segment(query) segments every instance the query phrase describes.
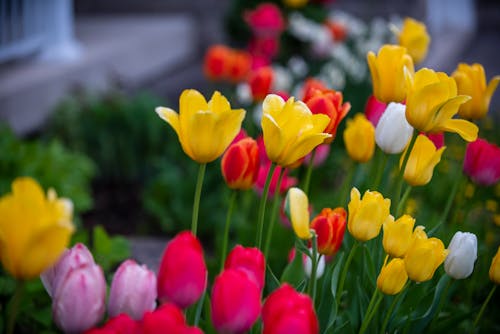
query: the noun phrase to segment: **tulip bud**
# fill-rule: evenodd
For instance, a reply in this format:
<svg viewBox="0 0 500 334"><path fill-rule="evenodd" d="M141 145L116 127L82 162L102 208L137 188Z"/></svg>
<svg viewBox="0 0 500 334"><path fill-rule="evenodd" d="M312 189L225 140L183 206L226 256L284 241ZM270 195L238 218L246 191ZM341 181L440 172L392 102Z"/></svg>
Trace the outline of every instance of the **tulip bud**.
<svg viewBox="0 0 500 334"><path fill-rule="evenodd" d="M317 235L318 252L327 256L335 254L339 249L342 243L346 225L346 218L347 214L344 208L339 207L334 209L327 208L323 209L319 215L315 217L311 223L311 228L314 229Z"/></svg>
<svg viewBox="0 0 500 334"><path fill-rule="evenodd" d="M320 277L321 278L324 273L326 264L325 261L325 256L324 256L319 253L318 253L316 258L317 264L315 278L317 281ZM303 255L303 265L305 273L308 278L311 278L312 270L312 259L308 256L304 254ZM311 255L312 253L312 249L310 249Z"/></svg>
<svg viewBox="0 0 500 334"><path fill-rule="evenodd" d="M490 280L496 284L500 284L500 247L499 247L496 254L495 255L492 260L492 262L489 270L489 274Z"/></svg>
<svg viewBox="0 0 500 334"><path fill-rule="evenodd" d="M289 188L286 198L285 207L285 211L289 214L292 227L295 233L299 238L304 239L310 239L311 235L309 227L309 209L308 198L306 194L300 189L295 187Z"/></svg>
<svg viewBox="0 0 500 334"><path fill-rule="evenodd" d="M257 142L251 138L246 138L236 142L229 146L228 150L224 154L221 161L222 174L228 186L232 189L239 189L243 190L250 189L254 184L257 179L259 168L259 155Z"/></svg>
<svg viewBox="0 0 500 334"><path fill-rule="evenodd" d="M440 239L434 238L427 238L426 234L421 226L417 226L413 234L413 241L406 253L404 259L406 271L410 279L417 282L422 282L430 280L441 263L443 263L448 253Z"/></svg>
<svg viewBox="0 0 500 334"><path fill-rule="evenodd" d="M197 301L201 296L205 289L207 284L207 270L201 245L197 238L189 231L179 232L176 237L169 242L163 254L158 273L157 281L158 289L158 297L162 303L169 301L175 304L181 308L185 308Z"/></svg>
<svg viewBox="0 0 500 334"><path fill-rule="evenodd" d="M357 162L363 163L368 161L373 157L375 146L375 129L371 123L366 118L363 114L358 113L354 117L354 119L348 119L346 127L343 134L344 143L348 154L351 159Z"/></svg>
<svg viewBox="0 0 500 334"><path fill-rule="evenodd" d="M162 305L154 311L149 311L144 314L142 325L142 332L140 333L151 334L175 333L182 334L197 334L202 333L197 327L189 327L186 323L184 315L180 309L173 304L167 303Z"/></svg>
<svg viewBox="0 0 500 334"><path fill-rule="evenodd" d="M392 215L383 225L383 246L386 253L393 257L399 258L403 257L410 246L412 241L414 222L415 224L415 219L408 215L404 215L395 221Z"/></svg>
<svg viewBox="0 0 500 334"><path fill-rule="evenodd" d="M207 51L204 58L204 72L205 76L211 80L221 80L226 79L228 72L228 65L231 52L231 49L223 45L212 45Z"/></svg>
<svg viewBox="0 0 500 334"><path fill-rule="evenodd" d="M425 24L411 18L405 18L402 28L397 37L398 37L399 44L407 49L408 53L412 58L414 63L417 64L421 62L426 56L428 51L428 47L430 43L430 37L427 32Z"/></svg>
<svg viewBox="0 0 500 334"><path fill-rule="evenodd" d="M257 248L253 247L246 248L240 245L236 245L227 256L224 268L227 269L237 269L243 271L248 275L250 279L256 283L261 292L265 283L265 274L266 266L264 254Z"/></svg>
<svg viewBox="0 0 500 334"><path fill-rule="evenodd" d="M407 122L405 114L405 105L392 102L388 104L387 108L381 117L375 130L375 139L377 144L385 153L392 154L397 154L403 151L411 137L413 132L413 127Z"/></svg>
<svg viewBox="0 0 500 334"><path fill-rule="evenodd" d="M464 173L470 177L473 182L480 185L489 186L497 183L500 179L500 148L494 144L480 138L475 141L467 145L464 160L463 169Z"/></svg>
<svg viewBox="0 0 500 334"><path fill-rule="evenodd" d="M126 314L122 314L110 319L105 323L103 327L99 328L94 328L85 332L85 334L137 334L142 333L141 328L139 322L134 320Z"/></svg>
<svg viewBox="0 0 500 334"><path fill-rule="evenodd" d="M156 288L157 283L155 274L144 265L140 266L134 260L127 260L121 264L114 275L110 290L108 306L108 312L111 317L124 313L130 315L133 319L138 320L142 319L144 312L155 309L157 293Z"/></svg>
<svg viewBox="0 0 500 334"><path fill-rule="evenodd" d="M471 275L474 267L474 263L477 258L477 239L475 235L471 233L459 231L455 233L448 247L449 253L444 263L445 272L454 279L464 279Z"/></svg>
<svg viewBox="0 0 500 334"><path fill-rule="evenodd" d="M390 212L389 213L391 203L390 199L385 199L379 192L373 191L366 191L361 199L359 189L354 187L351 191L351 199L348 205L348 229L353 237L360 241L368 241L378 236L383 223L391 219Z"/></svg>
<svg viewBox="0 0 500 334"><path fill-rule="evenodd" d="M309 296L295 291L289 284L283 284L282 286L271 293L267 298L263 306L262 312L263 334L315 334L319 333L319 325L312 301Z"/></svg>
<svg viewBox="0 0 500 334"><path fill-rule="evenodd" d="M262 67L258 69L251 72L248 80L254 101L262 101L270 93L274 75L273 69L270 67Z"/></svg>
<svg viewBox="0 0 500 334"><path fill-rule="evenodd" d="M405 269L405 264L403 259L398 258L394 258L386 265L384 265L377 279L377 286L379 290L385 294L390 295L394 295L400 292L403 288L408 279L408 276Z"/></svg>
<svg viewBox="0 0 500 334"><path fill-rule="evenodd" d="M214 326L219 333L235 334L247 332L252 326L259 316L261 306L260 303L260 289L250 277L243 271L236 269L225 269L220 275L216 277L212 290L211 297L211 315Z"/></svg>

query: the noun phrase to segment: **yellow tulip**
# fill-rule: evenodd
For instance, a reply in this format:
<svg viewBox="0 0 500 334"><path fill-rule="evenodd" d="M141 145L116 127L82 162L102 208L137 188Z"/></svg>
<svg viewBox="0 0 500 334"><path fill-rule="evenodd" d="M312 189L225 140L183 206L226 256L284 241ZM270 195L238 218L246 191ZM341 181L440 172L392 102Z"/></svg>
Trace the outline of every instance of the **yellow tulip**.
<svg viewBox="0 0 500 334"><path fill-rule="evenodd" d="M398 35L399 45L406 48L409 54L412 58L414 63L417 64L421 62L425 58L427 54L430 41L430 37L427 32L425 24L411 18L405 18L402 28Z"/></svg>
<svg viewBox="0 0 500 334"><path fill-rule="evenodd" d="M0 198L0 258L5 269L15 278L24 280L37 277L47 268L54 264L67 246L74 229L72 222L72 202L66 199L58 199L54 190L49 190L46 197L43 190L35 180L27 177L22 177L14 180L12 184L12 193L7 194Z"/></svg>
<svg viewBox="0 0 500 334"><path fill-rule="evenodd" d="M179 108L179 114L170 108L160 107L156 107L157 114L171 126L177 134L183 150L190 158L199 163L207 163L215 160L223 153L241 129L241 124L245 116L245 110L241 109L232 109L227 99L217 91L213 94L211 99L207 102L202 94L195 90L191 89L183 91L180 97Z"/></svg>
<svg viewBox="0 0 500 334"><path fill-rule="evenodd" d="M415 219L408 215L404 215L395 221L393 218L387 221L383 225L383 246L386 253L393 257L400 258L404 256L410 245L412 241L413 230Z"/></svg>
<svg viewBox="0 0 500 334"><path fill-rule="evenodd" d="M495 256L493 257L491 265L489 270L489 274L490 280L496 284L500 284L500 247L499 247Z"/></svg>
<svg viewBox="0 0 500 334"><path fill-rule="evenodd" d="M457 113L460 106L471 98L465 95L457 95L457 86L454 80L445 73L441 72L435 72L431 69L423 68L413 75L409 72L405 72L407 86L406 117L409 123L416 129L422 132L429 133L444 132L442 131L454 132L460 135L466 141L473 141L477 138L478 128L474 123L461 119L452 119Z"/></svg>
<svg viewBox="0 0 500 334"><path fill-rule="evenodd" d="M432 178L434 167L440 162L442 154L446 147L444 146L437 150L432 141L427 136L420 134L417 138L409 157L407 163L404 173L404 178L407 183L413 186L421 186L427 184ZM400 163L400 168L403 163L404 155L406 155L407 148L405 154L401 156Z"/></svg>
<svg viewBox="0 0 500 334"><path fill-rule="evenodd" d="M388 103L391 102L400 102L406 99L406 91L404 70L405 68L412 73L414 72L414 65L411 57L407 52L406 48L396 45L391 45L385 44L379 51L377 57L371 50L367 55L367 59L372 79L373 89L373 93L377 100Z"/></svg>
<svg viewBox="0 0 500 334"><path fill-rule="evenodd" d="M347 152L351 159L357 162L363 163L369 161L373 156L375 148L375 129L371 122L361 113L354 115L354 119L348 119L347 122L346 127L343 133L343 137Z"/></svg>
<svg viewBox="0 0 500 334"><path fill-rule="evenodd" d="M295 233L299 238L308 240L307 239L311 239L309 209L308 198L306 194L300 189L295 187L291 187L288 192L286 199L286 208L289 213L292 227Z"/></svg>
<svg viewBox="0 0 500 334"><path fill-rule="evenodd" d="M299 8L305 6L308 2L308 0L283 0L283 3L287 6L293 8Z"/></svg>
<svg viewBox="0 0 500 334"><path fill-rule="evenodd" d="M457 84L458 93L471 96L471 100L461 105L458 112L460 116L466 119L479 119L484 117L488 111L491 98L500 80L500 76L494 76L486 86L486 78L484 69L482 65L477 63L470 65L464 63L460 63L452 75Z"/></svg>
<svg viewBox="0 0 500 334"><path fill-rule="evenodd" d="M291 166L309 153L317 146L323 143L325 139L332 136L327 133L323 133L330 121L329 117L323 114L313 114L303 102L297 101L292 97L285 102L280 96L272 94L268 94L263 102L263 115L261 123L263 132L264 145L268 156L271 161L281 166L286 167Z"/></svg>
<svg viewBox="0 0 500 334"><path fill-rule="evenodd" d="M444 261L448 253L444 246L443 242L437 238L428 238L422 226L418 226L413 233L413 241L406 253L404 259L406 271L410 279L416 282L422 282L430 280L433 276L436 270Z"/></svg>
<svg viewBox="0 0 500 334"><path fill-rule="evenodd" d="M394 295L400 292L403 288L408 279L408 276L406 272L404 260L399 258L394 258L386 265L384 265L377 279L377 286L380 291L387 295Z"/></svg>
<svg viewBox="0 0 500 334"><path fill-rule="evenodd" d="M353 237L360 241L367 241L377 237L383 224L389 220L393 219L389 212L391 203L390 199L385 199L379 192L373 191L366 191L361 199L359 189L353 187L351 191L351 199L348 205L348 229Z"/></svg>

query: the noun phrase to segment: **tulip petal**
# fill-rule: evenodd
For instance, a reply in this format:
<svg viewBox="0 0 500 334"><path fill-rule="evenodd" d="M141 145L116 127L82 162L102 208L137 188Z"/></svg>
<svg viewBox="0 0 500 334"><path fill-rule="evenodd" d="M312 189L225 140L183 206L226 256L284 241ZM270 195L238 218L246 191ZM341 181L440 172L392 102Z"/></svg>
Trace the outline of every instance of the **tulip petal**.
<svg viewBox="0 0 500 334"><path fill-rule="evenodd" d="M309 227L309 207L307 195L303 191L298 188L293 187L289 189L288 196L289 204L291 221L294 231L299 238L304 239L310 239L311 235Z"/></svg>
<svg viewBox="0 0 500 334"><path fill-rule="evenodd" d="M308 154L316 147L324 142L325 139L331 137L331 135L323 133L313 133L312 135L304 136L291 146L292 146L286 157L286 159L279 163L286 167L294 164L294 163Z"/></svg>
<svg viewBox="0 0 500 334"><path fill-rule="evenodd" d="M193 159L193 154L189 144L186 140L187 139L183 132L187 128L181 128L180 117L178 113L173 110L169 108L161 107L157 107L155 110L159 117L166 121L175 131L181 144L183 150L187 155Z"/></svg>
<svg viewBox="0 0 500 334"><path fill-rule="evenodd" d="M218 114L231 110L229 101L218 91L215 91L212 96L209 102L208 103L208 108L217 114Z"/></svg>
<svg viewBox="0 0 500 334"><path fill-rule="evenodd" d="M285 104L285 101L279 96L275 94L268 94L264 100L262 104L263 112L265 114L269 114L273 117L275 117L280 113L282 109Z"/></svg>
<svg viewBox="0 0 500 334"><path fill-rule="evenodd" d="M436 132L440 132L439 127L442 124L453 117L458 111L460 105L470 100L470 96L464 95L459 95L448 100L440 107L439 107L437 112L433 121L435 125L434 127Z"/></svg>
<svg viewBox="0 0 500 334"><path fill-rule="evenodd" d="M487 87L484 95L487 102L486 105L489 105L490 101L490 100L500 81L500 76L494 76L490 81Z"/></svg>
<svg viewBox="0 0 500 334"><path fill-rule="evenodd" d="M213 136L215 133L217 117L214 113L206 111L199 111L192 116L189 125L191 135L188 139L189 141L187 144L193 154L192 159L200 163L207 163L215 160L218 156L213 143Z"/></svg>
<svg viewBox="0 0 500 334"><path fill-rule="evenodd" d="M241 128L241 125L246 113L244 109L229 109L229 110L221 114L217 121L215 127L221 134L215 134L218 138L217 156L220 156L228 147L239 132Z"/></svg>
<svg viewBox="0 0 500 334"><path fill-rule="evenodd" d="M262 128L264 135L264 143L267 155L271 161L277 161L277 160L285 145L284 139L282 135L282 132L279 126L271 116L267 114L264 114L262 120Z"/></svg>
<svg viewBox="0 0 500 334"><path fill-rule="evenodd" d="M451 131L456 133L462 137L465 141L472 142L476 140L478 135L478 128L475 124L465 120L459 119L451 119L443 124L443 129L447 131Z"/></svg>

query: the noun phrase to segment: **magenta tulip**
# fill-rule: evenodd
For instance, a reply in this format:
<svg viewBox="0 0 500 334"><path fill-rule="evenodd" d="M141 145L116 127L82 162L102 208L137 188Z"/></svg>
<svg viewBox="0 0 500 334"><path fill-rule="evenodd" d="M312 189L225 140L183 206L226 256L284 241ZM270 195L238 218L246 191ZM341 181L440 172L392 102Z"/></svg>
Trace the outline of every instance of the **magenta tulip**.
<svg viewBox="0 0 500 334"><path fill-rule="evenodd" d="M473 182L480 185L489 186L498 182L500 178L500 148L494 144L490 143L483 139L480 138L475 141L467 145L464 161L463 169L464 173L470 177Z"/></svg>
<svg viewBox="0 0 500 334"><path fill-rule="evenodd" d="M240 245L236 245L228 255L225 262L225 269L238 269L244 271L248 275L250 279L256 283L261 292L265 283L265 269L266 267L264 255L258 248L252 247L246 248Z"/></svg>

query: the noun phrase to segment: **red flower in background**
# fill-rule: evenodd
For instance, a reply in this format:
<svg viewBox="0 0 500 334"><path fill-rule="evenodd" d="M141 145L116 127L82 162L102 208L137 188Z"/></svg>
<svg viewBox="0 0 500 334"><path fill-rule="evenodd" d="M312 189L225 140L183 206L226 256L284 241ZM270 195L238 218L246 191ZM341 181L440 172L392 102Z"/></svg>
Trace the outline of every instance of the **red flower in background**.
<svg viewBox="0 0 500 334"><path fill-rule="evenodd" d="M345 231L347 214L344 208L339 207L334 209L326 208L322 210L320 214L315 217L311 223L311 228L315 230L317 235L318 252L328 256L335 254L339 249L342 243Z"/></svg>
<svg viewBox="0 0 500 334"><path fill-rule="evenodd" d="M384 112L388 104L378 101L373 94L368 99L366 104L365 107L365 115L368 120L372 123L374 127L376 127L378 123L380 118Z"/></svg>
<svg viewBox="0 0 500 334"><path fill-rule="evenodd" d="M340 42L345 40L347 36L347 29L345 25L341 23L329 20L325 23L326 26L329 30L333 40L336 41Z"/></svg>
<svg viewBox="0 0 500 334"><path fill-rule="evenodd" d="M173 303L181 308L185 308L191 305L199 299L205 290L207 283L207 270L203 254L203 249L198 239L189 231L182 231L168 243L163 254L158 273L157 281L158 287L158 297L161 302L169 302Z"/></svg>
<svg viewBox="0 0 500 334"><path fill-rule="evenodd" d="M285 21L279 7L272 3L262 3L253 10L245 12L244 19L251 29L254 35L258 37L276 37L280 35L285 28Z"/></svg>
<svg viewBox="0 0 500 334"><path fill-rule="evenodd" d="M248 52L227 47L223 45L213 45L206 52L204 60L204 72L206 77L211 80L218 81L227 80L236 83L246 80L250 71L252 63L252 58Z"/></svg>
<svg viewBox="0 0 500 334"><path fill-rule="evenodd" d="M500 178L500 148L494 144L480 138L475 141L468 144L466 150L464 160L463 169L464 173L470 177L473 182L480 185L489 186L498 182Z"/></svg>
<svg viewBox="0 0 500 334"><path fill-rule="evenodd" d="M271 91L272 84L274 76L273 68L269 67L261 67L256 70L251 72L249 79L249 83L252 95L254 100L258 101L262 101Z"/></svg>
<svg viewBox="0 0 500 334"><path fill-rule="evenodd" d="M228 186L232 189L239 189L243 190L250 189L254 184L257 179L260 164L259 157L259 149L257 143L254 139L248 137L231 144L223 156L221 162L221 168L224 179Z"/></svg>
<svg viewBox="0 0 500 334"><path fill-rule="evenodd" d="M266 300L262 309L263 334L315 334L319 333L319 325L312 301L308 295L297 292L289 285L285 283L282 286L271 293Z"/></svg>
<svg viewBox="0 0 500 334"><path fill-rule="evenodd" d="M142 329L141 333L146 334L160 334L167 333L190 334L202 334L203 332L198 328L188 326L181 310L173 304L168 303L161 306L153 312L146 312L142 321Z"/></svg>
<svg viewBox="0 0 500 334"><path fill-rule="evenodd" d="M232 52L229 63L228 68L228 77L230 81L236 83L244 81L247 79L250 72L252 62L252 58L248 52L240 50L232 50Z"/></svg>
<svg viewBox="0 0 500 334"><path fill-rule="evenodd" d="M436 148L437 149L438 149L444 146L445 142L445 139L444 132L439 132L441 133L427 133L423 135L425 135L432 141Z"/></svg>

